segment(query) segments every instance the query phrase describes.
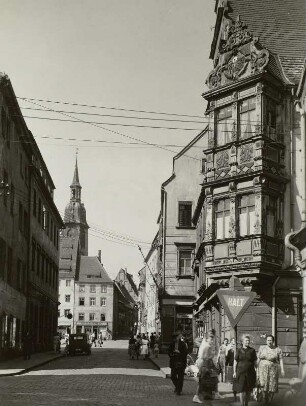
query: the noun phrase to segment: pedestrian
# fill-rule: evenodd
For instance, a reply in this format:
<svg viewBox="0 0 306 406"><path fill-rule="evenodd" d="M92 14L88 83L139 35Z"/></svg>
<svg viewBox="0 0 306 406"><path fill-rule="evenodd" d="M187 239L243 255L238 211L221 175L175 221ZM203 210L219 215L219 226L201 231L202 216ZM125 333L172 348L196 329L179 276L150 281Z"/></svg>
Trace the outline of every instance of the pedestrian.
<svg viewBox="0 0 306 406"><path fill-rule="evenodd" d="M219 349L217 357L217 364L219 367L221 371L221 382L224 382L225 380L225 365L226 355L227 349L229 342L228 338L224 338L223 344L219 347Z"/></svg>
<svg viewBox="0 0 306 406"><path fill-rule="evenodd" d="M136 340L133 335L132 334L129 340L128 351L129 357L130 359L134 359L136 356Z"/></svg>
<svg viewBox="0 0 306 406"><path fill-rule="evenodd" d="M93 331L91 335L90 336L90 340L93 347L93 344L96 348L96 337L94 332Z"/></svg>
<svg viewBox="0 0 306 406"><path fill-rule="evenodd" d="M101 348L103 344L103 336L101 330L98 334L98 343Z"/></svg>
<svg viewBox="0 0 306 406"><path fill-rule="evenodd" d="M138 361L138 359L140 354L142 342L141 336L139 333L136 338L135 348L136 352L136 357Z"/></svg>
<svg viewBox="0 0 306 406"><path fill-rule="evenodd" d="M155 358L158 358L159 356L159 343L157 342L155 342L153 351L154 353Z"/></svg>
<svg viewBox="0 0 306 406"><path fill-rule="evenodd" d="M60 353L60 336L58 332L54 335L53 340L53 344L54 352L56 353Z"/></svg>
<svg viewBox="0 0 306 406"><path fill-rule="evenodd" d="M23 350L24 360L28 360L31 358L32 348L32 337L29 331L28 330L24 336L23 341Z"/></svg>
<svg viewBox="0 0 306 406"><path fill-rule="evenodd" d="M242 344L241 348L237 349L234 362L234 367L233 378L236 379L235 385L237 393L239 393L241 406L248 406L250 395L252 391L256 384L256 375L255 366L257 359L256 353L254 348L250 347L250 336L245 334L242 338Z"/></svg>
<svg viewBox="0 0 306 406"><path fill-rule="evenodd" d="M226 356L225 361L225 382L233 384L232 385L232 389L234 396L234 400L236 403L236 390L234 385L233 372L234 356L235 358L236 345L235 338L231 339L230 343L227 348Z"/></svg>
<svg viewBox="0 0 306 406"><path fill-rule="evenodd" d="M149 350L149 340L148 340L146 335L144 334L142 335L141 346L141 350L140 354L142 355L144 360L148 358Z"/></svg>
<svg viewBox="0 0 306 406"><path fill-rule="evenodd" d="M153 331L150 336L150 345L149 343L151 352L152 354L154 350L155 339L155 335L154 337Z"/></svg>
<svg viewBox="0 0 306 406"><path fill-rule="evenodd" d="M171 378L175 388L174 392L178 395L181 395L182 390L183 386L184 376L184 372L187 364L187 360L188 348L181 333L173 334L173 340L170 345L168 350L168 354L170 358Z"/></svg>
<svg viewBox="0 0 306 406"><path fill-rule="evenodd" d="M224 399L218 392L218 371L215 365L213 360L214 356L214 348L215 330L213 329L207 332L200 345L198 353L198 357L196 363L199 369L199 381L196 393L193 398L193 402L198 403L202 403L199 395L203 395L204 400L211 399Z"/></svg>
<svg viewBox="0 0 306 406"><path fill-rule="evenodd" d="M260 346L258 353L258 381L260 389L264 392L264 397L265 403L269 403L273 400L274 394L278 392L278 367L280 364L281 371L281 375L284 376L284 366L283 361L282 350L274 345L274 335L267 335L266 340L266 345Z"/></svg>

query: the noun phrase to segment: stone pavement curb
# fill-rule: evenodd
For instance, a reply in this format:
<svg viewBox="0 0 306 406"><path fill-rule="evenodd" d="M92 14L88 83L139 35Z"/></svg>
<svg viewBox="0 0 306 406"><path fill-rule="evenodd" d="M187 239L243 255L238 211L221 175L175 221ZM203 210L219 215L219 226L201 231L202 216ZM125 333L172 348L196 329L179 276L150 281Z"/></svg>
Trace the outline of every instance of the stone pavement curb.
<svg viewBox="0 0 306 406"><path fill-rule="evenodd" d="M24 374L34 369L35 368L42 366L56 359L64 357L66 355L63 353L59 354L54 354L54 357L50 356L49 358L43 360L43 359L38 360L27 367L25 368L2 368L0 362L0 377L15 376ZM11 363L15 360L10 360ZM15 361L18 362L18 359ZM2 363L5 364L5 362Z"/></svg>

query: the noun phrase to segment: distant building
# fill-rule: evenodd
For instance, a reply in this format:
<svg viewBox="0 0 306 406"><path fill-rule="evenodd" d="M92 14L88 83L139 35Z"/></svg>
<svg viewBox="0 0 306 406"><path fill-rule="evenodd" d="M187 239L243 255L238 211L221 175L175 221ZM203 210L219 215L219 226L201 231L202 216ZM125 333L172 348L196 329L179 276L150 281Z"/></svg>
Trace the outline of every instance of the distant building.
<svg viewBox="0 0 306 406"><path fill-rule="evenodd" d="M60 243L60 272L59 295L58 328L62 333L69 332L83 332L90 333L95 332L96 336L100 331L107 338L112 338L113 332L113 282L108 275L101 262L101 252L99 251L98 257L88 256L88 226L86 218L86 210L81 200L81 186L79 181L78 166L76 161L73 181L70 187L71 191L70 201L66 207L64 221L66 227L62 232Z"/></svg>
<svg viewBox="0 0 306 406"><path fill-rule="evenodd" d="M146 314L145 301L146 271L146 267L143 267L138 273L139 278L138 295L139 302L138 317L138 332L142 333L145 332L146 324L145 325Z"/></svg>
<svg viewBox="0 0 306 406"><path fill-rule="evenodd" d="M157 233L151 245L151 247L145 259L145 284L144 299L145 316L143 324L145 325L144 330L150 334L154 332L159 333L161 330L160 316L159 311L160 311L158 289L158 278L160 266L160 253L158 244L159 240L159 233Z"/></svg>
<svg viewBox="0 0 306 406"><path fill-rule="evenodd" d="M126 269L120 269L114 281L114 309L113 313L114 317L114 322L113 326L114 334L114 338L126 338L132 334L136 334L138 327L138 311L139 307L138 300L138 293L137 288L133 280L133 276L128 273Z"/></svg>
<svg viewBox="0 0 306 406"><path fill-rule="evenodd" d="M58 250L58 230L64 226L53 199L55 186L35 140L25 123L10 81L6 75L0 74L0 116L1 120L0 131L0 357L8 357L21 351L23 334L28 331L32 334L34 351L50 349L56 329L59 255Z"/></svg>

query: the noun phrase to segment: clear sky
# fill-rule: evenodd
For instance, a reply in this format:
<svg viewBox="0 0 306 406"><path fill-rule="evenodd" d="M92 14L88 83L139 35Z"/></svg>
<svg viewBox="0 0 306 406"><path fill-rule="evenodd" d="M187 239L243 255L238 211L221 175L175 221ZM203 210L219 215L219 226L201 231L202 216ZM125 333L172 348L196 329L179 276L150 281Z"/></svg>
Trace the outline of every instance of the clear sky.
<svg viewBox="0 0 306 406"><path fill-rule="evenodd" d="M205 127L205 102L200 94L206 90L205 81L212 65L209 54L215 20L213 0L0 0L1 71L9 75L17 96L35 99L32 103L20 99L19 102L29 128L35 137L56 186L55 201L61 214L69 200L77 147L80 180L89 226L89 255L96 255L101 248L103 265L113 279L122 266L135 276L144 263L137 245L126 245L128 237L141 242L144 256L157 231L157 219L160 208L160 185L172 174L172 157ZM37 99L83 104L94 106L119 108L126 110L107 109L41 102ZM169 151L146 145L133 144L138 140L161 145L171 145ZM156 115L140 113L139 110L172 113L179 116ZM69 112L69 116L53 111L38 111L44 108ZM138 127L143 126L181 128L175 129ZM77 120L102 123L95 126ZM115 126L109 124L120 123L127 126ZM183 115L201 116L189 118ZM191 121L184 124L178 120ZM174 121L160 121L161 118ZM138 139L127 138L120 134Z"/></svg>

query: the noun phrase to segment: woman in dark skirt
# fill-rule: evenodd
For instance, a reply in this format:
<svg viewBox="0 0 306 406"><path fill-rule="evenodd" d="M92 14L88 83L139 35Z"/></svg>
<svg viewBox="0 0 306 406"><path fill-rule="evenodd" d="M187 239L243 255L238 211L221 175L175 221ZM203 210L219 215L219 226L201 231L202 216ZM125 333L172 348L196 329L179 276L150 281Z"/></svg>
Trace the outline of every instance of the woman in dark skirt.
<svg viewBox="0 0 306 406"><path fill-rule="evenodd" d="M244 335L242 339L242 347L238 349L235 356L234 367L234 371L233 376L235 379L234 383L235 389L240 396L240 400L241 406L248 406L250 395L253 389L256 385L256 375L255 366L257 358L256 354L255 349L249 346L250 342L250 338L248 335Z"/></svg>

